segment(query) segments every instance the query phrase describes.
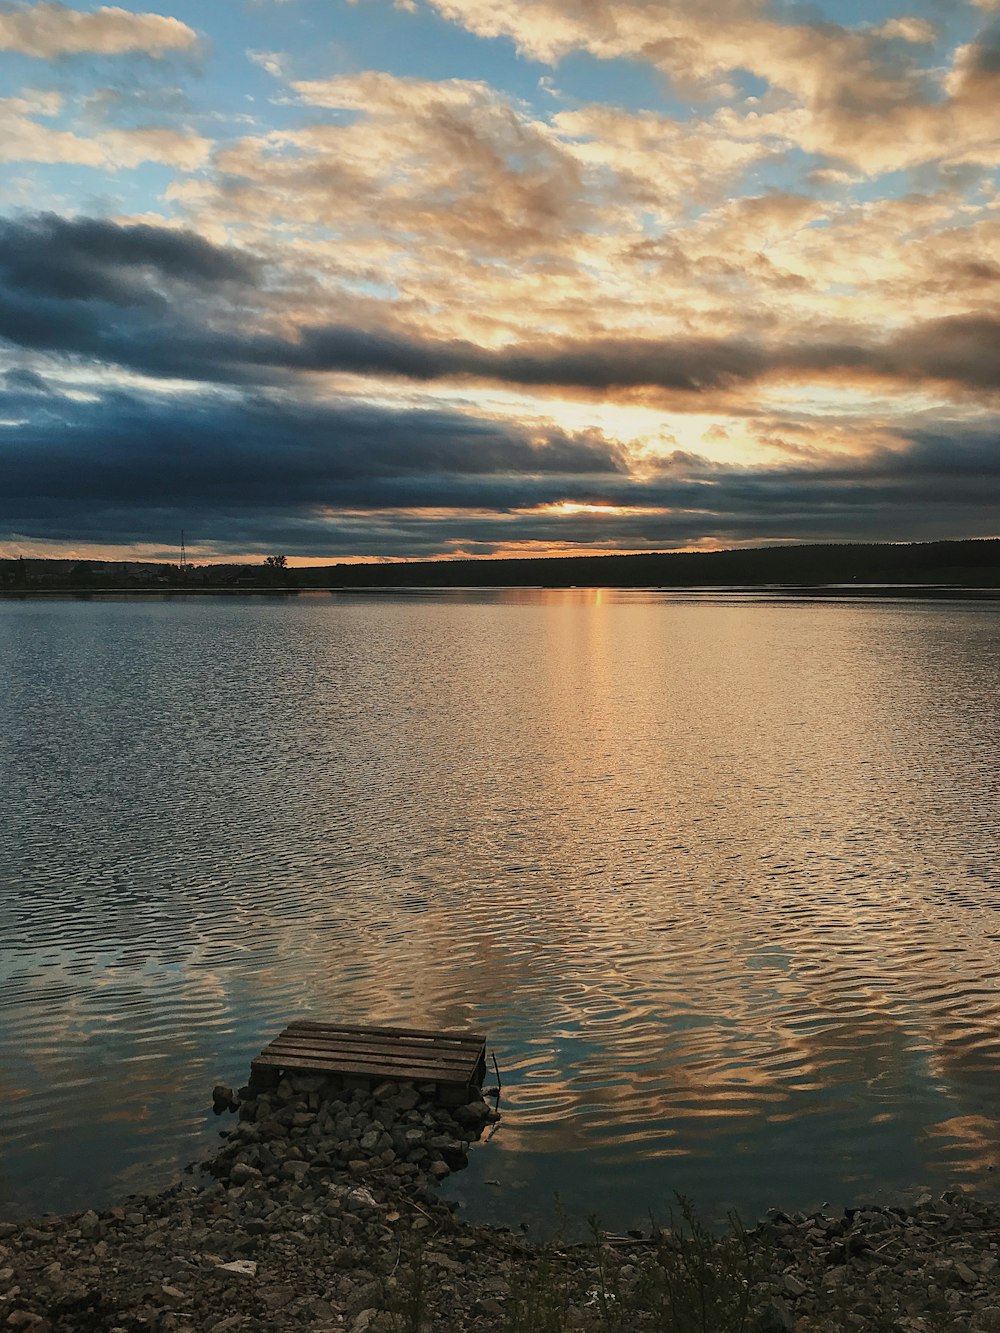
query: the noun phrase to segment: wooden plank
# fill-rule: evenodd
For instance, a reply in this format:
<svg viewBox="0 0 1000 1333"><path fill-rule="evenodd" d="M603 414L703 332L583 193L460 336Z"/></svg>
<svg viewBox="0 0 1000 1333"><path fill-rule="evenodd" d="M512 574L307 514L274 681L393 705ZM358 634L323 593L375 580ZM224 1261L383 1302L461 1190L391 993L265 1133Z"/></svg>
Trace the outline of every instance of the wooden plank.
<svg viewBox="0 0 1000 1333"><path fill-rule="evenodd" d="M274 1043L263 1051L260 1055L293 1061L300 1067L311 1061L321 1062L325 1068L339 1061L363 1061L372 1066L389 1071L404 1064L407 1068L433 1070L452 1078L464 1079L471 1076L477 1065L477 1060L464 1060L460 1063L444 1062L430 1057L426 1058L370 1053L361 1049L350 1052L321 1052L305 1047L284 1047Z"/></svg>
<svg viewBox="0 0 1000 1333"><path fill-rule="evenodd" d="M485 1035L459 1030L444 1029L439 1031L390 1027L366 1027L350 1025L321 1023L310 1020L292 1020L287 1026L291 1028L307 1028L315 1030L358 1034L363 1036L369 1034L456 1040L462 1042L472 1041L485 1043Z"/></svg>
<svg viewBox="0 0 1000 1333"><path fill-rule="evenodd" d="M372 1078L388 1078L466 1087L471 1086L474 1071L470 1071L468 1077L456 1077L453 1071L434 1071L431 1067L413 1068L398 1064L390 1068L360 1060L348 1062L308 1059L301 1061L294 1057L264 1054L251 1061L251 1069L271 1069L322 1074L326 1073L354 1076L360 1075Z"/></svg>
<svg viewBox="0 0 1000 1333"><path fill-rule="evenodd" d="M360 1077L371 1080L404 1080L437 1085L443 1096L446 1090L467 1090L480 1083L485 1072L485 1037L476 1033L448 1030L442 1032L391 1027L366 1028L358 1026L294 1020L251 1063L252 1075L275 1077L279 1071Z"/></svg>
<svg viewBox="0 0 1000 1333"><path fill-rule="evenodd" d="M296 1029L285 1029L276 1040L291 1041L320 1048L352 1049L356 1048L407 1051L437 1051L455 1058L464 1058L483 1049L485 1042L476 1042L459 1044L454 1042L442 1043L423 1038L410 1040L399 1037L379 1037L362 1038L351 1034L321 1033L306 1032Z"/></svg>
<svg viewBox="0 0 1000 1333"><path fill-rule="evenodd" d="M355 1034L342 1034L334 1032L316 1032L287 1027L280 1035L281 1040L294 1040L319 1046L329 1045L375 1047L386 1049L434 1049L460 1056L472 1051L481 1049L485 1042L458 1043L454 1042L438 1042L423 1037L411 1039L397 1036L374 1035L365 1037Z"/></svg>
<svg viewBox="0 0 1000 1333"><path fill-rule="evenodd" d="M439 1062L463 1066L477 1059L484 1047L473 1047L462 1050L451 1048L441 1049L426 1043L407 1045L401 1045L397 1043L371 1042L318 1041L311 1038L287 1037L283 1035L269 1044L266 1049L275 1051L284 1050L299 1052L311 1051L331 1058L341 1053L349 1056L362 1051L368 1054L404 1059L433 1059Z"/></svg>

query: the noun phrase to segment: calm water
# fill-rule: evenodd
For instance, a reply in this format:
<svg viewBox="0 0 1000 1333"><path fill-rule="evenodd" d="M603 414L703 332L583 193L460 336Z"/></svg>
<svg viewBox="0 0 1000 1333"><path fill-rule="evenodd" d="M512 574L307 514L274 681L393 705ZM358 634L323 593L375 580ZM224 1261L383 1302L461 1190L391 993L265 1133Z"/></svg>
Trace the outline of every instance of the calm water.
<svg viewBox="0 0 1000 1333"><path fill-rule="evenodd" d="M557 1190L566 1206L627 1226L683 1189L709 1214L842 1200L917 1182L991 1185L1000 1156L1000 783L1000 607L954 603L817 604L627 593L531 592L405 596L0 602L0 1212L63 1209L166 1183L216 1141L208 1094L216 1079L242 1083L251 1057L291 1016L484 1028L501 1067L505 1116L498 1134L449 1187L470 1215L506 1221L544 1216Z"/></svg>

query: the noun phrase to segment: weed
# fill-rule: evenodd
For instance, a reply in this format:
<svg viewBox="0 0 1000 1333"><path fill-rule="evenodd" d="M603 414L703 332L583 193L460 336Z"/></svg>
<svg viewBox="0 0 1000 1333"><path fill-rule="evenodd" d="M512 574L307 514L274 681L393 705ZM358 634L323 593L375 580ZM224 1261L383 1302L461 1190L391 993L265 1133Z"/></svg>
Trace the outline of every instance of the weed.
<svg viewBox="0 0 1000 1333"><path fill-rule="evenodd" d="M592 1240L585 1251L586 1261L581 1265L579 1248L571 1262L563 1249L549 1247L517 1273L506 1309L502 1333L561 1333L576 1325L570 1320L574 1305L591 1312L591 1327L603 1333L626 1333L645 1328L660 1333L744 1333L748 1326L751 1294L755 1278L752 1250L747 1233L735 1216L731 1216L729 1234L721 1238L712 1234L699 1220L689 1200L677 1195L678 1216L671 1215L671 1229L654 1232L654 1246L646 1259L636 1261L633 1254L624 1266L594 1216L589 1219Z"/></svg>
<svg viewBox="0 0 1000 1333"><path fill-rule="evenodd" d="M424 1333L427 1313L427 1272L422 1250L417 1250L406 1267L397 1286L398 1296L386 1305L392 1317L393 1333Z"/></svg>
<svg viewBox="0 0 1000 1333"><path fill-rule="evenodd" d="M672 1211L669 1231L654 1230L658 1245L652 1262L645 1267L637 1294L638 1304L654 1320L652 1327L664 1333L742 1333L748 1326L751 1293L755 1282L755 1266L750 1241L745 1229L735 1214L729 1214L730 1234L720 1239L709 1232L697 1216L690 1199L677 1194L678 1216Z"/></svg>
<svg viewBox="0 0 1000 1333"><path fill-rule="evenodd" d="M543 1249L534 1263L524 1271L515 1273L510 1295L504 1312L503 1333L564 1333L568 1326L570 1299L565 1275L560 1270L553 1250Z"/></svg>

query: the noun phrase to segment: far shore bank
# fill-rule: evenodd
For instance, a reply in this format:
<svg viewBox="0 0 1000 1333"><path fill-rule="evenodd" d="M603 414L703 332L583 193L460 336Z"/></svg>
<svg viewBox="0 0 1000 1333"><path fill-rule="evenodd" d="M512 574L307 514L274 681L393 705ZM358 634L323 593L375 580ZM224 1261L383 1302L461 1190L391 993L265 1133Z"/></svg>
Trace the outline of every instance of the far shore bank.
<svg viewBox="0 0 1000 1333"><path fill-rule="evenodd" d="M104 600L200 598L295 598L321 595L373 597L476 593L605 591L738 600L746 597L793 601L896 600L1000 601L1000 586L899 584L847 585L754 585L705 586L521 584L444 584L325 585L278 588L263 586L200 586L58 587L22 589L0 588L0 600Z"/></svg>
<svg viewBox="0 0 1000 1333"><path fill-rule="evenodd" d="M888 590L906 589L909 596L935 596L944 590L996 595L1000 584L1000 537L924 542L868 542L789 544L694 551L654 551L606 555L500 556L392 559L293 565L285 555L271 555L255 563L248 557L202 564L189 561L181 550L179 560L103 560L83 558L0 557L0 591L154 592L271 592L423 589L606 588L701 592L761 590L829 596L893 595Z"/></svg>

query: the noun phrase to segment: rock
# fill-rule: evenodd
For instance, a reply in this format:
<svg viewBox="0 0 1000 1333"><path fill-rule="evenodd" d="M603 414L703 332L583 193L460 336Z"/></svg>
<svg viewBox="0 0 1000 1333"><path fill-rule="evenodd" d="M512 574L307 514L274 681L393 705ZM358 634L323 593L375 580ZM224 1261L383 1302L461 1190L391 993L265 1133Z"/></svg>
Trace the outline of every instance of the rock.
<svg viewBox="0 0 1000 1333"><path fill-rule="evenodd" d="M782 1289L789 1295L796 1298L802 1296L808 1289L805 1284L793 1274L785 1274L782 1279Z"/></svg>
<svg viewBox="0 0 1000 1333"><path fill-rule="evenodd" d="M378 1206L376 1200L369 1190L363 1187L359 1187L349 1191L346 1196L346 1202L355 1207L361 1206L374 1210Z"/></svg>
<svg viewBox="0 0 1000 1333"><path fill-rule="evenodd" d="M400 1326L421 1273L422 1333L461 1328L464 1333L494 1333L511 1319L513 1294L538 1288L542 1252L515 1231L476 1229L455 1218L434 1187L469 1151L491 1111L475 1098L450 1112L420 1097L415 1087L388 1082L373 1091L343 1092L327 1082L294 1078L244 1103L238 1125L214 1157L205 1189L174 1186L155 1196L130 1198L122 1208L24 1224L0 1224L0 1328L159 1333L240 1333L256 1328L288 1333L304 1328L384 1333ZM1000 1333L996 1278L1000 1265L1000 1209L958 1193L904 1208L861 1206L841 1216L776 1212L746 1235L759 1276L745 1328L765 1332L896 1329L896 1333L926 1333L931 1325L971 1333ZM596 1331L600 1319L593 1298L598 1279L594 1247L583 1245L559 1252L560 1328ZM624 1305L655 1289L661 1250L640 1235L618 1237L608 1251ZM621 1329L651 1327L650 1318L622 1311Z"/></svg>
<svg viewBox="0 0 1000 1333"><path fill-rule="evenodd" d="M252 1277L256 1276L258 1266L256 1261L248 1260L237 1260L228 1263L220 1262L216 1265L217 1271L233 1275L237 1277Z"/></svg>
<svg viewBox="0 0 1000 1333"><path fill-rule="evenodd" d="M260 1289L259 1297L271 1312L275 1312L284 1308L294 1299L295 1291L289 1284Z"/></svg>
<svg viewBox="0 0 1000 1333"><path fill-rule="evenodd" d="M462 1126L477 1128L486 1122L490 1109L482 1102L458 1106L453 1113L453 1117L456 1123Z"/></svg>
<svg viewBox="0 0 1000 1333"><path fill-rule="evenodd" d="M779 1299L775 1299L766 1305L758 1316L755 1328L757 1333L793 1333L795 1323L785 1303Z"/></svg>
<svg viewBox="0 0 1000 1333"><path fill-rule="evenodd" d="M371 1281L356 1287L344 1306L344 1313L350 1319L355 1319L364 1312L373 1309L377 1312L377 1307L380 1294L380 1288L377 1282Z"/></svg>
<svg viewBox="0 0 1000 1333"><path fill-rule="evenodd" d="M220 1110L228 1109L236 1100L232 1088L227 1085L220 1084L215 1085L212 1090L212 1098L214 1106Z"/></svg>
<svg viewBox="0 0 1000 1333"><path fill-rule="evenodd" d="M231 1169L229 1177L231 1183L236 1186L243 1185L251 1181L262 1178L262 1172L246 1163L236 1162Z"/></svg>

